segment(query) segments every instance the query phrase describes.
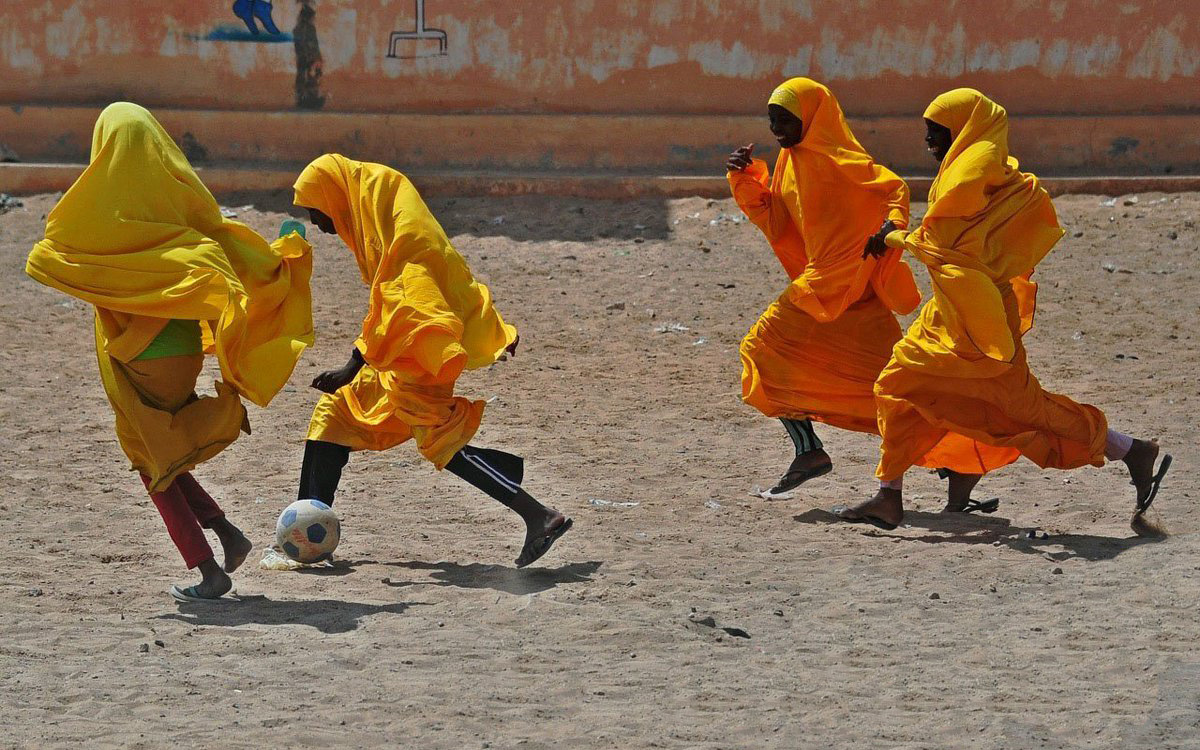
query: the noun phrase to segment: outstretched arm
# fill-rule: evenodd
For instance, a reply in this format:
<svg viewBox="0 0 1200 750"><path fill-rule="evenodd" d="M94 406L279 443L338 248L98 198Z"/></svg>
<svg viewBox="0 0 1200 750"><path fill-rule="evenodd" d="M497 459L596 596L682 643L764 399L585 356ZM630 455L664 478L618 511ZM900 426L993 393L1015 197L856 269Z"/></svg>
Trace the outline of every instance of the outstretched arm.
<svg viewBox="0 0 1200 750"><path fill-rule="evenodd" d="M354 348L347 363L340 368L321 373L312 381L311 386L325 393L333 393L342 387L350 383L365 364L364 359L358 349Z"/></svg>
<svg viewBox="0 0 1200 750"><path fill-rule="evenodd" d="M863 254L864 259L870 256L878 258L886 254L890 247L899 247L903 244L899 235L893 238L893 244L889 244L886 239L888 234L905 229L908 225L910 214L910 192L906 183L896 176L890 192L887 197L887 217L880 229L873 235L868 238L865 244Z"/></svg>
<svg viewBox="0 0 1200 750"><path fill-rule="evenodd" d="M773 198L770 188L770 174L765 161L753 158L754 143L736 149L727 160L727 178L730 184L732 195L742 211L764 234L769 241L776 241L784 228L773 226L771 206Z"/></svg>

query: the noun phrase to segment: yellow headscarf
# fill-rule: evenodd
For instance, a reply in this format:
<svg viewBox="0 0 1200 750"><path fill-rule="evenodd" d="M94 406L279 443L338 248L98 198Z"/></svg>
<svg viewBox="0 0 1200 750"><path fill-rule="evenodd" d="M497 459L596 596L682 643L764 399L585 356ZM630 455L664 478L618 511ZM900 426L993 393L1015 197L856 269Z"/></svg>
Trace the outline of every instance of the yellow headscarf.
<svg viewBox="0 0 1200 750"><path fill-rule="evenodd" d="M783 107L803 121L802 139L794 148L781 150L772 178L771 190L783 199L771 202L772 224L792 223L799 231L799 242L781 243L775 250L790 273L795 269L791 298L800 307L820 321L833 320L860 298L869 283L885 304L895 312L908 313L921 301L910 270L902 258L902 252L890 252L881 259L862 259L864 243L888 218L904 228L909 219L908 188L899 176L874 161L851 132L837 99L826 86L807 78L791 78L776 89L768 101Z"/></svg>
<svg viewBox="0 0 1200 750"><path fill-rule="evenodd" d="M1032 327L1037 288L1029 279L1033 269L1063 235L1052 202L1034 175L1021 172L1017 160L1008 154L1008 126L1006 110L974 89L962 88L939 95L929 106L923 116L951 130L953 140L931 187L929 209L920 227L906 238L906 245L928 266L943 326L928 334L924 355L914 349L908 339L898 346L897 355L908 366L918 366L938 350L949 353L962 362L991 361L1000 368L1012 360L1017 347L1006 317L1001 285L1010 285L1018 303L1021 320L1019 335ZM971 367L969 376L985 377L997 367Z"/></svg>
<svg viewBox="0 0 1200 750"><path fill-rule="evenodd" d="M338 154L325 154L306 166L295 182L295 205L320 210L333 220L338 235L353 253L364 281L370 286L370 303L357 346L365 361L376 370L415 376L447 374L444 369L476 368L492 364L516 338L516 328L505 323L493 306L489 288L474 279L464 259L457 252L411 182L403 174L383 165L354 161Z"/></svg>
<svg viewBox="0 0 1200 750"><path fill-rule="evenodd" d="M99 343L106 355L125 363L136 357L171 319L201 320L207 352L217 355L225 382L251 401L264 407L286 382L301 353L313 340L309 280L311 273L311 247L295 233L270 244L246 225L222 218L219 207L169 135L145 108L123 101L106 107L94 128L90 164L47 217L46 237L33 247L25 269L32 278L96 306Z"/></svg>

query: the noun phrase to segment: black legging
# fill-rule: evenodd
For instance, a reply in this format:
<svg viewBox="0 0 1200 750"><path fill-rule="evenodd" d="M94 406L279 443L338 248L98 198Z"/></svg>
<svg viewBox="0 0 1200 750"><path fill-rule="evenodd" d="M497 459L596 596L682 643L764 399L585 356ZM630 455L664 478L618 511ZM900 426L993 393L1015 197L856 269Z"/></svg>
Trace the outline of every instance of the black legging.
<svg viewBox="0 0 1200 750"><path fill-rule="evenodd" d="M797 456L813 451L822 449L823 445L815 432L811 419L794 419L782 418L781 420L794 443Z"/></svg>
<svg viewBox="0 0 1200 750"><path fill-rule="evenodd" d="M506 452L467 445L454 455L445 468L508 507L512 507L522 491L520 486L523 479L523 459ZM347 463L350 452L348 447L325 441L307 440L305 447L297 499L317 499L332 507L343 469Z"/></svg>

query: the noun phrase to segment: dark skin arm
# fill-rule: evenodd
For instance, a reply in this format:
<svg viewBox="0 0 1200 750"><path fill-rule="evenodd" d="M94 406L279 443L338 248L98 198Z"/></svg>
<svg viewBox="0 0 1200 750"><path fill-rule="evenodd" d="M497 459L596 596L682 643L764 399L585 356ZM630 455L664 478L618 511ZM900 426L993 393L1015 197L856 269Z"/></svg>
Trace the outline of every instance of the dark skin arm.
<svg viewBox="0 0 1200 750"><path fill-rule="evenodd" d="M332 393L351 382L365 363L361 354L357 349L353 349L349 361L339 369L331 370L321 373L312 382L310 386L325 393Z"/></svg>
<svg viewBox="0 0 1200 750"><path fill-rule="evenodd" d="M867 239L862 256L865 260L869 255L876 258L882 257L889 249L886 244L885 237L891 232L901 228L893 222L889 220L884 222L878 232Z"/></svg>
<svg viewBox="0 0 1200 750"><path fill-rule="evenodd" d="M311 387L326 393L332 394L342 387L350 383L365 364L364 360L360 352L355 348L352 352L349 360L341 368L324 372L318 375L311 383ZM505 349L506 353L499 358L502 362L510 356L514 356L519 342L519 336Z"/></svg>

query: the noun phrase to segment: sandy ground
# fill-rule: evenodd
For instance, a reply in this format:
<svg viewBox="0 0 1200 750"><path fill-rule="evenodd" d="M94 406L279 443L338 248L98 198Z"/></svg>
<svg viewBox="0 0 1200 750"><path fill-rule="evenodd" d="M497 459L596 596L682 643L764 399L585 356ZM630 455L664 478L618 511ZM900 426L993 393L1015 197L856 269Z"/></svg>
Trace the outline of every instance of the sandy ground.
<svg viewBox="0 0 1200 750"><path fill-rule="evenodd" d="M788 462L784 429L739 403L737 342L786 279L753 226L720 219L737 212L729 201L606 203L543 198L438 200L431 204L523 338L517 359L463 379L462 392L495 400L476 442L526 455L529 490L575 517L576 527L536 569L513 570L521 531L513 515L448 474L438 475L409 446L352 458L337 505L345 530L338 568L323 574L262 572L255 556L236 580L242 603L177 607L165 589L189 577L115 441L92 353L89 309L26 278L21 268L54 197L35 197L0 219L1 444L6 488L0 496L0 695L1 747L418 747L422 748L1183 747L1200 745L1200 606L1194 405L1198 402L1197 263L1200 195L1141 195L1136 206L1083 195L1056 201L1069 235L1042 266L1038 326L1028 339L1034 370L1048 387L1102 406L1116 427L1165 442L1177 461L1157 506L1176 535L1159 543L1134 538L1127 525L1133 498L1121 465L1063 473L1019 463L984 481L976 496L1002 498L993 517L942 517L940 481L923 471L909 474L909 523L893 533L833 523L822 509L869 493L877 448L870 437L822 429L837 470L786 501L754 500L747 490L770 484ZM270 541L277 512L293 498L315 373L344 361L366 301L352 258L334 239L320 236L313 284L319 340L269 411L251 410L254 432L195 473L260 546ZM240 218L272 234L283 215L251 209ZM590 500L638 503L636 507L596 506ZM655 332L675 322L688 331Z"/></svg>

